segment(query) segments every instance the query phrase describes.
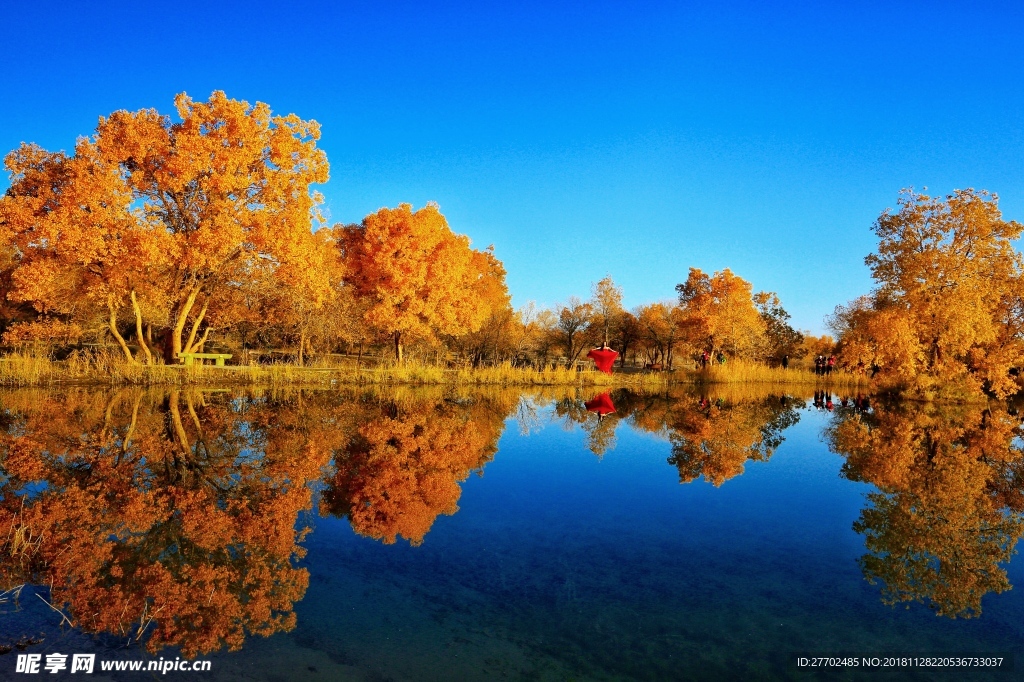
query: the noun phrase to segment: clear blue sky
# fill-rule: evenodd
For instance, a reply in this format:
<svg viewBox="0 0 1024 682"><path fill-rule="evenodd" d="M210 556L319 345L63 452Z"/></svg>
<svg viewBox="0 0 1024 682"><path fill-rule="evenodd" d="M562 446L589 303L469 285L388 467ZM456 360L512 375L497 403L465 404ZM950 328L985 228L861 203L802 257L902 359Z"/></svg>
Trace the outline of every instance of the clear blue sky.
<svg viewBox="0 0 1024 682"><path fill-rule="evenodd" d="M683 3L420 3L364 2L47 3L6 1L0 4L0 151L31 140L49 149L71 149L77 136L92 133L98 116L119 109L155 108L170 113L175 92L205 99L213 90L320 121L332 177L323 189L332 221L353 223L378 207L437 200L453 228L481 247L493 244L506 265L514 303L553 304L573 294L588 297L591 283L609 273L624 287L627 306L671 297L691 265L710 271L730 268L760 289L778 291L796 326L818 332L834 306L871 289L863 257L875 247L870 225L906 185L943 193L968 186L999 192L1005 216L1024 220L1024 3Z"/></svg>

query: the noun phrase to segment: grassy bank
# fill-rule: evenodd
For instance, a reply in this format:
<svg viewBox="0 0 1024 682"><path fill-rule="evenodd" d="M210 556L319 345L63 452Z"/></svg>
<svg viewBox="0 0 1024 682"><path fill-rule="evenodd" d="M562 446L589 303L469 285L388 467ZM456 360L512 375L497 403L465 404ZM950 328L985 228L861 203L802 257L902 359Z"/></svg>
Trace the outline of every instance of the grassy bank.
<svg viewBox="0 0 1024 682"><path fill-rule="evenodd" d="M870 385L870 380L866 375L837 372L827 376L817 375L812 371L806 369L771 367L762 364L742 361L734 361L721 365L715 364L702 371L689 372L688 381L694 383L723 384L732 383L814 386L839 389L858 388L867 389Z"/></svg>
<svg viewBox="0 0 1024 682"><path fill-rule="evenodd" d="M592 370L578 371L557 366L540 369L514 367L509 364L492 367L455 369L409 361L402 365L384 364L373 367L356 367L354 363L315 364L304 367L286 364L215 367L211 366L145 365L129 363L124 358L107 354L96 354L86 357L75 356L61 361L30 355L11 355L0 359L0 385L15 387L63 385L266 385L322 386L381 384L479 386L553 386L626 387L638 389L657 389L677 384L753 383L757 384L848 387L867 386L866 377L841 374L826 378L802 370L786 370L741 362L713 366L704 371L642 372L618 372L608 375Z"/></svg>

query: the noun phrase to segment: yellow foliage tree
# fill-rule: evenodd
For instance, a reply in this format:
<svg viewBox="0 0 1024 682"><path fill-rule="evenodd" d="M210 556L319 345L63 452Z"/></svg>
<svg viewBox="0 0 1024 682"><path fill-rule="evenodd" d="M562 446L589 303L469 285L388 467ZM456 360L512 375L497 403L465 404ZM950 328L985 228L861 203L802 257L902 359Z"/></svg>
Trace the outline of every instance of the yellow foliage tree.
<svg viewBox="0 0 1024 682"><path fill-rule="evenodd" d="M83 302L94 302L105 311L110 331L128 357L132 355L117 326L118 311L131 305L140 353L152 357L141 330L146 323L166 327L165 357L169 361L202 345L215 314L221 326L232 322L232 306L224 304L231 289L267 268L273 270L301 249L317 247L310 237L312 224L319 219L320 196L310 191L311 184L327 181L326 155L316 147L319 125L293 116L273 116L268 106L228 99L223 92L214 92L208 102L195 102L183 93L176 98L178 122L153 110L119 111L100 121L93 138L80 140L72 157L25 144L5 159L13 184L0 203L4 238L17 244L23 260L13 275L11 299L31 301L39 311L73 315Z"/></svg>
<svg viewBox="0 0 1024 682"><path fill-rule="evenodd" d="M680 324L687 340L695 351L707 351L713 355L720 353L733 357L744 358L755 358L765 346L766 325L754 303L752 285L727 269L710 276L695 268L691 268L686 282L676 286L681 309Z"/></svg>
<svg viewBox="0 0 1024 682"><path fill-rule="evenodd" d="M1019 390L1009 373L1024 354L1024 260L1012 245L1024 228L1020 223L1002 220L996 195L961 189L944 198L934 198L907 190L900 195L898 211L885 210L872 228L879 238L878 251L865 259L878 286L873 295L838 308L829 323L838 334L842 355L847 364L868 363L880 367L880 379L897 388L933 392L947 385L967 384L972 390L984 388L1001 397Z"/></svg>
<svg viewBox="0 0 1024 682"><path fill-rule="evenodd" d="M644 305L638 308L635 319L639 329L640 340L651 364L660 363L667 369L672 369L673 353L680 340L680 326L681 310L670 302L668 303L655 303Z"/></svg>
<svg viewBox="0 0 1024 682"><path fill-rule="evenodd" d="M129 359L134 358L118 327L119 311L132 305L141 352L149 362L152 354L142 338L142 317L137 294L150 299L154 294L151 273L160 271L167 265L168 237L131 208L133 197L119 165L104 158L95 141L79 139L74 156L48 152L34 145L23 145L5 158L5 166L12 178L12 186L0 201L0 220L4 242L12 246L19 255L11 277L10 300L30 303L43 316L55 315L70 322L89 323L90 313L100 309L108 329Z"/></svg>
<svg viewBox="0 0 1024 682"><path fill-rule="evenodd" d="M603 329L603 343L608 345L611 331L617 326L624 311L622 304L622 288L616 285L609 274L592 286L592 295L590 303L595 312L596 318L595 322Z"/></svg>
<svg viewBox="0 0 1024 682"><path fill-rule="evenodd" d="M393 339L396 357L400 363L403 357L403 343L408 339L432 340L439 334L458 336L477 330L500 301L487 295L491 285L500 262L492 256L483 258L471 248L467 237L453 233L434 202L414 212L410 204L403 204L395 209L383 209L364 218L361 224L338 227L339 239L348 271L347 280L366 303L363 319L368 325Z"/></svg>

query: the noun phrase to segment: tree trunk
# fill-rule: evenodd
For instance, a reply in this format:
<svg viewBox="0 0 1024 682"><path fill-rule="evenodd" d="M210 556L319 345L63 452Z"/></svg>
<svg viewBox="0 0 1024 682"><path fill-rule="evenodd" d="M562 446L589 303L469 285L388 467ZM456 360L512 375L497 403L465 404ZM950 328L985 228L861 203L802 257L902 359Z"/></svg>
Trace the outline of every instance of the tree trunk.
<svg viewBox="0 0 1024 682"><path fill-rule="evenodd" d="M182 351L182 334L189 314L197 296L200 290L200 286L194 286L178 314L176 321L171 333L171 358L166 358L168 362L180 362L179 355Z"/></svg>
<svg viewBox="0 0 1024 682"><path fill-rule="evenodd" d="M361 363L361 359L363 350L363 343L361 338L358 344L358 351L356 367L357 372L359 371Z"/></svg>
<svg viewBox="0 0 1024 682"><path fill-rule="evenodd" d="M129 362L134 363L134 358L124 339L117 329L116 318L116 309L114 308L112 300L108 299L108 308L109 314L108 323L109 329L125 354Z"/></svg>
<svg viewBox="0 0 1024 682"><path fill-rule="evenodd" d="M147 365L153 365L153 356L146 342L145 336L143 332L141 310L138 304L135 291L132 289L130 296L135 316L136 328L136 337L140 347L145 356Z"/></svg>
<svg viewBox="0 0 1024 682"><path fill-rule="evenodd" d="M131 439L135 430L142 397L142 392L137 392L134 399L131 419L122 441L122 450L126 455L130 445Z"/></svg>
<svg viewBox="0 0 1024 682"><path fill-rule="evenodd" d="M305 329L303 328L300 333L299 346L297 357L298 365L299 367L303 367L304 363L305 331Z"/></svg>
<svg viewBox="0 0 1024 682"><path fill-rule="evenodd" d="M208 338L211 329L208 325L204 331L204 332L202 337L192 346L185 352L203 352L203 348Z"/></svg>
<svg viewBox="0 0 1024 682"><path fill-rule="evenodd" d="M398 364L401 365L403 362L403 348L401 342L401 332L396 331L394 335L394 339L396 356Z"/></svg>
<svg viewBox="0 0 1024 682"><path fill-rule="evenodd" d="M179 447L184 455L189 456L192 452L192 448L188 437L183 425L180 412L180 391L177 389L172 389L169 398L169 408L173 432L177 438Z"/></svg>
<svg viewBox="0 0 1024 682"><path fill-rule="evenodd" d="M208 309L208 301L204 303L204 304L192 325L187 342L184 346L186 353L193 353L200 344L195 343L195 337Z"/></svg>

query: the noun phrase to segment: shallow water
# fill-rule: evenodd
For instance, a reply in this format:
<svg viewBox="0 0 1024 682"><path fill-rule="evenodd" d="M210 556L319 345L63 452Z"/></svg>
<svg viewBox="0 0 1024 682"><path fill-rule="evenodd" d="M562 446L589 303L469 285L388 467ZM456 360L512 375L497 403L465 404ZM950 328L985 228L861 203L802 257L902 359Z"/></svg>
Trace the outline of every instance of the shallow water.
<svg viewBox="0 0 1024 682"><path fill-rule="evenodd" d="M6 535L0 589L27 583L18 600L0 604L0 644L25 644L24 652L94 652L100 660L172 658L186 654L212 660L210 673L167 676L211 680L466 680L861 679L1014 678L1024 627L1020 561L1006 561L1022 534L1021 418L998 407L942 409L858 403L753 394L609 395L617 411L600 419L584 405L593 395L546 396L499 393L460 397L441 393L241 395L215 392L4 393L3 507L0 528ZM798 656L993 655L1005 658L1002 670L813 670L796 665ZM0 679L14 678L16 651L0 658ZM147 673L97 673L97 679L145 679ZM14 548L8 529L29 539Z"/></svg>

